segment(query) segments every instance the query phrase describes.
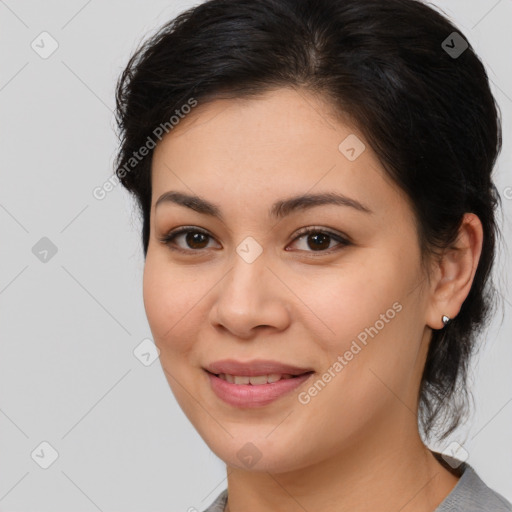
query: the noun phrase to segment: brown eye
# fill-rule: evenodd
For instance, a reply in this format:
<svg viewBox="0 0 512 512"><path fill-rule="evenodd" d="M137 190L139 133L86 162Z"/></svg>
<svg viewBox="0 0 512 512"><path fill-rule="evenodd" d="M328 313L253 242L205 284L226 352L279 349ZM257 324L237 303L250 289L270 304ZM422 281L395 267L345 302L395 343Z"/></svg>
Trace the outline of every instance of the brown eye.
<svg viewBox="0 0 512 512"><path fill-rule="evenodd" d="M299 246L299 250L302 250L306 252L313 252L322 253L331 252L331 249L336 250L340 249L351 244L346 238L338 234L337 234L317 228L308 228L299 233L299 236L295 238L294 243L303 241ZM338 248L331 246L332 242L337 242Z"/></svg>
<svg viewBox="0 0 512 512"><path fill-rule="evenodd" d="M295 238L294 243L301 240L303 243L299 250L306 252L327 253L340 249L351 244L349 240L339 234L317 228L309 228L304 230ZM169 233L160 238L161 242L166 245L172 250L187 253L198 253L207 248L210 241L214 240L212 236L205 232L196 228L183 228ZM333 242L337 243L338 247L332 246ZM182 240L181 244L176 242Z"/></svg>
<svg viewBox="0 0 512 512"><path fill-rule="evenodd" d="M208 244L211 239L213 239L209 234L196 228L195 229L189 228L183 228L167 234L160 238L161 242L173 250L185 252L198 252L204 249L208 248ZM175 242L180 240L184 240L180 244Z"/></svg>
<svg viewBox="0 0 512 512"><path fill-rule="evenodd" d="M324 233L316 233L307 235L307 241L308 247L315 251L324 249L329 248L331 237Z"/></svg>
<svg viewBox="0 0 512 512"><path fill-rule="evenodd" d="M202 233L189 231L185 235L185 241L188 247L195 249L202 249L206 247L208 240L208 236Z"/></svg>

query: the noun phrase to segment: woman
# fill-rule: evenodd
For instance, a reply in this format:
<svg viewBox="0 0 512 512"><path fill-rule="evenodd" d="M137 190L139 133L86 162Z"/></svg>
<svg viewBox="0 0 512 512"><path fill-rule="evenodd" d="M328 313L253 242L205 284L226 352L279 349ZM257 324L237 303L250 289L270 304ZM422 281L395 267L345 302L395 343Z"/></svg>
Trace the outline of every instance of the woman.
<svg viewBox="0 0 512 512"><path fill-rule="evenodd" d="M142 237L145 259L143 292L146 313L166 377L179 405L210 448L226 463L228 485L207 510L232 512L289 511L512 511L511 504L485 484L465 460L465 447L451 443L448 455L431 451L425 444L430 438L445 439L459 425L467 410L466 369L490 308L490 276L498 231L494 213L499 200L490 175L501 146L500 120L484 67L461 32L437 12L416 0L210 0L173 19L134 54L120 79L117 92L117 110L121 136L116 175L137 200L143 219Z"/></svg>

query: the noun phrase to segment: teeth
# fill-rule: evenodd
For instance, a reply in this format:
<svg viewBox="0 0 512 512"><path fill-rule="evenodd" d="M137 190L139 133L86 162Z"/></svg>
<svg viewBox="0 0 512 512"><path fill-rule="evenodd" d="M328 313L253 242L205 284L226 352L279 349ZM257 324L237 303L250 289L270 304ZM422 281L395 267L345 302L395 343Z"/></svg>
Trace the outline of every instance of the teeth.
<svg viewBox="0 0 512 512"><path fill-rule="evenodd" d="M248 384L255 385L261 385L269 383L273 383L283 379L288 379L294 376L287 374L272 374L257 376L235 376L227 374L219 374L218 377L231 383L237 384L248 385Z"/></svg>
<svg viewBox="0 0 512 512"><path fill-rule="evenodd" d="M260 385L265 384L268 382L266 374L262 376L253 376L249 377L249 381L251 385Z"/></svg>

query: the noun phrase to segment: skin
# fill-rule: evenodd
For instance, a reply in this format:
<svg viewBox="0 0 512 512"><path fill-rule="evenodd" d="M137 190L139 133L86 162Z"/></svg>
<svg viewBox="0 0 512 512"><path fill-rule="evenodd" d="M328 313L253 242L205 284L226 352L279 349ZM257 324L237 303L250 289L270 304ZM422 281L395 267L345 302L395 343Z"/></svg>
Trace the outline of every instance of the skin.
<svg viewBox="0 0 512 512"><path fill-rule="evenodd" d="M167 380L181 408L213 452L226 463L228 476L228 512L280 510L432 512L454 487L459 478L443 467L422 443L417 428L417 395L432 329L442 329L442 314L454 319L469 291L480 255L483 235L479 218L466 213L455 248L433 263L429 280L421 264L418 237L409 200L385 174L381 164L357 127L334 116L327 103L307 91L284 88L268 92L256 99L225 99L199 105L156 146L152 166L152 200L150 240L145 264L143 292L146 312ZM316 380L345 352L364 329L373 325L396 301L403 307L307 405L298 402L298 392L309 389L311 382L262 408L239 408L226 404L213 393L203 366L220 359L233 358L244 361L263 358L314 369ZM365 204L373 213L364 213L348 206L324 205L298 211L278 220L267 215L273 202L299 194L335 191ZM155 209L156 200L168 190L194 194L218 205L223 220L165 201ZM210 236L191 246L183 235L174 240L174 246L189 252L180 253L158 240L180 225L206 230ZM345 247L332 237L320 251L308 235L297 238L299 228L313 227L347 236L351 243ZM337 147L350 134L355 134L367 148L352 162ZM250 235L264 251L249 264L235 250ZM255 445L261 458L248 468L236 454L248 441Z"/></svg>

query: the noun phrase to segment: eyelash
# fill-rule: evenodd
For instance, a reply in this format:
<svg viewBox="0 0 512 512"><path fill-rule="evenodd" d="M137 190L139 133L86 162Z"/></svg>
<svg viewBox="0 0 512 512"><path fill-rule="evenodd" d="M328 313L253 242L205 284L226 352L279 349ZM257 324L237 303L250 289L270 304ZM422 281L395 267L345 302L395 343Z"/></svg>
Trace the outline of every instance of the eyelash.
<svg viewBox="0 0 512 512"><path fill-rule="evenodd" d="M168 246L170 250L187 254L196 253L201 253L207 249L183 249L174 245L174 240L180 235L190 233L200 233L210 238L214 238L210 234L203 230L192 226L187 226L174 231L172 231L159 238L160 242ZM336 248L331 248L326 250L312 251L302 251L314 254L330 254L347 246L351 245L351 243L347 238L323 228L313 227L308 228L304 228L298 232L296 237L292 241L292 243L305 236L312 234L322 234L327 235L336 241L341 245Z"/></svg>

